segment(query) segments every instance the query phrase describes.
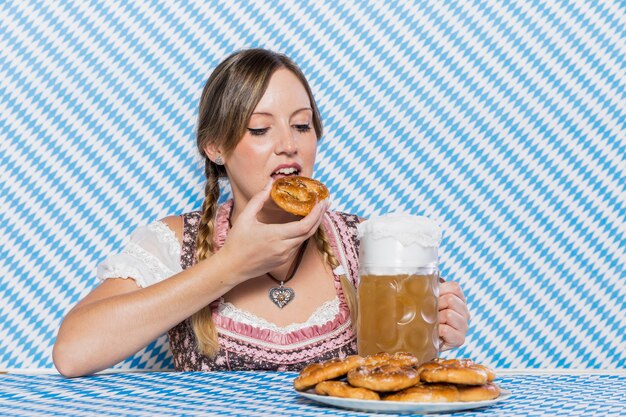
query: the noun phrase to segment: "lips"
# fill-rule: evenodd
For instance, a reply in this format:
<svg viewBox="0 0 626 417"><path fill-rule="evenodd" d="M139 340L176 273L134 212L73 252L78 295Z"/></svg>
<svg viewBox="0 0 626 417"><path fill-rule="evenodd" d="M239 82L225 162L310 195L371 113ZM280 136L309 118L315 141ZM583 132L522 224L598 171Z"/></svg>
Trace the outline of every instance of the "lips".
<svg viewBox="0 0 626 417"><path fill-rule="evenodd" d="M283 164L276 167L273 171L271 175L272 178L276 179L288 176L299 175L302 169L300 165L296 163L291 164Z"/></svg>

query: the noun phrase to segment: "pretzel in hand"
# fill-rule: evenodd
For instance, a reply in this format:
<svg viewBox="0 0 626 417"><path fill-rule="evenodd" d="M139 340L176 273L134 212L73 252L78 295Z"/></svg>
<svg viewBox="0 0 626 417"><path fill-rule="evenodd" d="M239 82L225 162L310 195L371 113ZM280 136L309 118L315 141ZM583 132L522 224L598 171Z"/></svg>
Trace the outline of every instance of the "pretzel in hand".
<svg viewBox="0 0 626 417"><path fill-rule="evenodd" d="M309 214L317 202L326 199L329 194L327 187L319 181L310 178L299 176L289 176L280 178L273 183L270 195L273 201L282 209L292 214L301 216L305 216Z"/></svg>

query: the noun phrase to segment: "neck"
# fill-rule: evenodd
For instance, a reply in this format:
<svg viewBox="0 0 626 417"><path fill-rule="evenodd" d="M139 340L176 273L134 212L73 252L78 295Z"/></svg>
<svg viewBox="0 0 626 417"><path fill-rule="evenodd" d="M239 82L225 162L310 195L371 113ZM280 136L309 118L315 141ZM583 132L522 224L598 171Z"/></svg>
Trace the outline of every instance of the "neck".
<svg viewBox="0 0 626 417"><path fill-rule="evenodd" d="M280 279L274 276L271 272L267 272L267 275L276 281L281 283L285 283L292 279L295 274L299 268L303 258L309 240L307 238L301 245L292 264L291 265L289 270L284 278Z"/></svg>

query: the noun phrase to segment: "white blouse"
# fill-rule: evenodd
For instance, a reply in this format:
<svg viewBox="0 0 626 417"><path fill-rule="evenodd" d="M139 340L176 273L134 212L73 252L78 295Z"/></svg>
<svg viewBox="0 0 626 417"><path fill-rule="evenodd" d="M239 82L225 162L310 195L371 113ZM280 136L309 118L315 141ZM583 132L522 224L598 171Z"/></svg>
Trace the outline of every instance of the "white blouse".
<svg viewBox="0 0 626 417"><path fill-rule="evenodd" d="M180 245L174 232L164 223L160 221L156 221L146 226L141 226L134 230L121 253L115 254L110 256L97 267L97 278L101 281L110 278L133 278L140 287L146 287L154 284L182 271L180 263Z"/></svg>
<svg viewBox="0 0 626 417"><path fill-rule="evenodd" d="M145 226L140 226L132 232L121 253L111 255L97 267L97 279L103 281L109 278L133 278L140 287L150 286L182 271L180 260L181 249L180 244L174 232L164 222L157 221ZM321 306L303 323L294 323L284 327L280 327L258 316L236 307L220 298L218 313L235 321L248 324L261 329L268 329L282 333L286 333L315 325L321 325L333 319L339 312L340 302L338 298L328 301ZM334 272L338 274L344 273L343 267L339 266Z"/></svg>

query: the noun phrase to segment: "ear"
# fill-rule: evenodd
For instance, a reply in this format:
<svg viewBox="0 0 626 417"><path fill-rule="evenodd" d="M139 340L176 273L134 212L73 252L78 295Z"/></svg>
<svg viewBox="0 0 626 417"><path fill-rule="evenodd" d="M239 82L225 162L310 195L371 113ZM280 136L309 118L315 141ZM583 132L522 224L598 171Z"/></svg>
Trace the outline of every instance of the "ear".
<svg viewBox="0 0 626 417"><path fill-rule="evenodd" d="M218 156L222 156L223 159L223 155L219 148L214 144L207 144L203 149L204 152L207 157L214 162Z"/></svg>

